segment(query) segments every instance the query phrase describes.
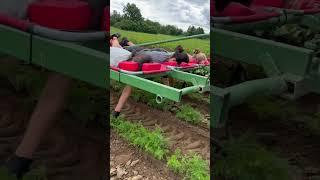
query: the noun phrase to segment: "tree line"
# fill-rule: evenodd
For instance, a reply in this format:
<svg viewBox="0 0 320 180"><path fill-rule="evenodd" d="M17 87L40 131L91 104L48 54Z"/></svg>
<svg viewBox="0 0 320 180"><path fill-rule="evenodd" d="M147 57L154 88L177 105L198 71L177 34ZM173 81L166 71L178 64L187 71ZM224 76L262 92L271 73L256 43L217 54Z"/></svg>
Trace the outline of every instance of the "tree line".
<svg viewBox="0 0 320 180"><path fill-rule="evenodd" d="M124 30L140 32L155 34L162 34L178 36L179 35L185 35L187 36L199 34L203 34L204 32L203 28L199 27L191 26L189 26L188 30L185 32L181 29L175 26L171 25L163 25L158 22L152 21L148 19L143 18L143 17L139 8L133 3L127 3L125 7L124 5L123 11L123 15L118 12L114 10L111 15L110 18L110 22L111 26L119 28Z"/></svg>

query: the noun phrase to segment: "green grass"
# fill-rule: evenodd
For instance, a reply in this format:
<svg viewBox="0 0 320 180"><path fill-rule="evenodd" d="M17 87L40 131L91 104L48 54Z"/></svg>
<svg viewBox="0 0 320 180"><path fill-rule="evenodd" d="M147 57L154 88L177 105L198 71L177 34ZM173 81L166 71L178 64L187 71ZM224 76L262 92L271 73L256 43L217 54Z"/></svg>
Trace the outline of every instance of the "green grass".
<svg viewBox="0 0 320 180"><path fill-rule="evenodd" d="M223 151L224 157L216 160L213 169L215 176L220 177L225 177L226 179L249 180L289 180L289 166L287 160L282 159L278 157L273 153L267 150L262 146L258 144L247 135L236 139L232 139L225 144Z"/></svg>
<svg viewBox="0 0 320 180"><path fill-rule="evenodd" d="M168 143L166 139L163 134L162 130L159 128L153 131L145 128L139 123L133 123L126 120L125 118L121 117L116 118L110 117L111 121L111 127L116 130L118 134L132 144L136 146L145 151L153 156L157 159L162 160L166 160L167 166L175 172L184 175L187 179L194 180L209 180L209 168L205 160L203 160L200 156L196 154L192 154L182 155L179 149L174 154L170 155L168 148Z"/></svg>
<svg viewBox="0 0 320 180"><path fill-rule="evenodd" d="M176 113L176 117L187 122L189 122L193 124L199 124L204 118L200 112L196 110L192 107L189 105L183 105L179 108L181 109Z"/></svg>
<svg viewBox="0 0 320 180"><path fill-rule="evenodd" d="M163 160L168 151L168 145L167 141L163 135L161 130L162 129L158 128L154 131L151 131L145 128L139 123L132 123L128 121L121 117L117 118L110 117L111 121L111 127L115 129L119 134L121 136L134 145L135 145L142 149L151 154L156 158L160 160Z"/></svg>
<svg viewBox="0 0 320 180"><path fill-rule="evenodd" d="M193 154L182 155L180 150L176 150L174 154L169 157L167 161L167 166L175 172L178 173L184 174L186 178L193 180L208 180L210 179L209 170L208 166L205 160L202 159L199 155Z"/></svg>
<svg viewBox="0 0 320 180"><path fill-rule="evenodd" d="M148 42L152 42L161 40L165 40L177 38L177 36L164 35L160 34L152 34L144 33L129 31L122 30L114 27L111 27L111 33L120 33L122 38L123 37L128 37L129 40L136 44L139 44ZM208 40L196 39L187 39L189 40L184 40L180 41L161 44L158 45L153 47L159 47L164 48L168 50L174 50L177 45L182 45L187 51L187 52L192 54L194 49L198 48L208 56L210 55L210 42L208 38Z"/></svg>

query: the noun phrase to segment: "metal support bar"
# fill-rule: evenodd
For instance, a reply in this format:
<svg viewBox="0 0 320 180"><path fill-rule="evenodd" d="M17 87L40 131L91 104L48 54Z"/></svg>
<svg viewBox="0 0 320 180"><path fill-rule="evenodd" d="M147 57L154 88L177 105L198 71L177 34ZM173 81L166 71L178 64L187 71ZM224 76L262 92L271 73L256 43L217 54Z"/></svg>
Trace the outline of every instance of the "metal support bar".
<svg viewBox="0 0 320 180"><path fill-rule="evenodd" d="M112 70L110 70L110 75L111 79L115 80L122 83L132 86L157 95L157 102L164 98L169 99L176 102L180 102L183 95L195 92L203 92L206 90L208 91L210 85L209 84L208 78L185 72L179 71L172 71L161 76L168 76L177 79L193 83L193 85L182 89L176 89L176 88L161 84L145 78L145 77L125 73ZM150 77L148 74L146 77ZM162 75L157 75L160 76Z"/></svg>
<svg viewBox="0 0 320 180"><path fill-rule="evenodd" d="M119 72L112 70L110 70L110 75L111 79L115 80L122 83L129 85L154 94L171 100L176 102L180 102L182 94L182 90L177 89L172 87L161 84L147 79L133 75L131 75Z"/></svg>
<svg viewBox="0 0 320 180"><path fill-rule="evenodd" d="M30 57L30 41L31 35L27 33L6 26L0 25L0 52L9 55L14 56L21 60L28 62Z"/></svg>
<svg viewBox="0 0 320 180"><path fill-rule="evenodd" d="M209 86L209 81L210 83L209 77L206 77L190 73L182 71L175 70L171 70L168 75L173 78L175 79L182 80L184 81L193 83L195 85Z"/></svg>
<svg viewBox="0 0 320 180"><path fill-rule="evenodd" d="M276 26L282 25L286 23L292 23L301 21L301 20L303 16L294 14L291 14L287 15L282 15L278 17L270 18L270 19L253 22L245 23L232 23L234 24L228 23L219 23L219 20L216 24L214 20L216 18L213 18L214 28L221 29L223 29L236 32L241 32L243 33L252 31L253 29L255 30L264 29L268 29L272 28Z"/></svg>
<svg viewBox="0 0 320 180"><path fill-rule="evenodd" d="M212 32L211 41L218 45L214 47L214 53L215 55L227 58L250 64L261 66L261 58L267 54L272 58L275 64L282 73L289 73L298 75L303 76L307 74L310 68L312 61L314 51L306 49L273 41L251 36L219 29L213 29Z"/></svg>
<svg viewBox="0 0 320 180"><path fill-rule="evenodd" d="M151 45L160 44L171 42L173 42L183 40L196 38L203 37L209 37L209 34L198 34L200 35L195 35L183 37L172 39L159 41L151 42L144 43L133 46L129 46L132 47L147 46Z"/></svg>
<svg viewBox="0 0 320 180"><path fill-rule="evenodd" d="M99 51L82 46L77 44L52 40L33 35L4 26L0 25L0 52L13 56L17 58L43 67L49 70L61 73L73 78L81 80L103 88L106 88L109 77L108 68L107 64L109 60L109 55L105 52Z"/></svg>
<svg viewBox="0 0 320 180"><path fill-rule="evenodd" d="M225 123L227 116L228 110L232 107L243 103L248 97L256 95L279 95L287 91L287 85L282 76L274 77L256 80L249 81L233 86L223 89L216 87L211 87L211 93L213 104L213 106L211 106L213 114L211 120L211 125L214 127L218 127Z"/></svg>

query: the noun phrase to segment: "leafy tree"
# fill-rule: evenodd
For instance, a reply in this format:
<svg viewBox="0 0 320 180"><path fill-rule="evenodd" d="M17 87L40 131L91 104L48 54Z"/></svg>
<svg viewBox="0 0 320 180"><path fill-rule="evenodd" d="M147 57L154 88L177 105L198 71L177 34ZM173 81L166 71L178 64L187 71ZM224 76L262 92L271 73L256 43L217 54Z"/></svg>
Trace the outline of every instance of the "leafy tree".
<svg viewBox="0 0 320 180"><path fill-rule="evenodd" d="M143 21L143 17L142 16L139 8L133 3L132 4L128 3L127 4L124 8L123 10L124 16L126 19L136 22L141 22Z"/></svg>
<svg viewBox="0 0 320 180"><path fill-rule="evenodd" d="M123 19L122 15L115 10L114 10L111 15L110 18L110 22L111 26L112 26L118 22L119 22Z"/></svg>
<svg viewBox="0 0 320 180"><path fill-rule="evenodd" d="M135 4L127 3L125 7L123 9L123 15L122 15L116 11L113 11L110 17L110 24L115 27L125 30L141 32L156 34L161 33L161 34L174 35L184 35L184 34L183 30L178 28L178 27L171 25L162 25L158 22L153 21L146 19L143 18L141 14L140 10ZM195 32L194 31L193 29L193 35Z"/></svg>

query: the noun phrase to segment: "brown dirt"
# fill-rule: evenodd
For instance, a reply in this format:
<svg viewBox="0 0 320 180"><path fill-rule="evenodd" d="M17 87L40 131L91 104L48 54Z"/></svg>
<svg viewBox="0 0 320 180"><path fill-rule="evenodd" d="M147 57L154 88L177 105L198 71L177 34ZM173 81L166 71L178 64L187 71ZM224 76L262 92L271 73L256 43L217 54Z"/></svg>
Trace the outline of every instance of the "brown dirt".
<svg viewBox="0 0 320 180"><path fill-rule="evenodd" d="M209 164L210 158L210 151L209 132L207 128L200 127L191 125L178 119L171 113L153 109L144 104L135 102L133 100L129 99L128 103L127 103L122 112L128 120L135 122L141 121L145 128L153 129L159 126L164 132L166 136L169 140L169 150L174 151L177 149L181 149L182 153L195 152L200 154ZM112 109L117 102L118 98L111 92L110 101L110 105Z"/></svg>
<svg viewBox="0 0 320 180"><path fill-rule="evenodd" d="M105 135L102 129L95 123L91 123L85 128L80 126L79 122L66 115L64 117L58 120L54 127L50 128L43 140L39 148L34 155L35 162L35 166L41 165L45 167L49 180L63 180L68 179L91 180L100 179L104 172L105 157ZM15 95L14 95L0 97L0 161L5 159L14 152L22 136L30 116L30 114L21 108L22 101Z"/></svg>
<svg viewBox="0 0 320 180"><path fill-rule="evenodd" d="M120 137L116 133L112 131L110 139L110 160L111 158L110 165L111 169L110 172L111 180L121 179L134 180L142 179L147 180L177 180L182 178L175 174L170 171L166 166L165 162L160 161L155 159L147 154L139 150L135 147L131 145Z"/></svg>
<svg viewBox="0 0 320 180"><path fill-rule="evenodd" d="M297 107L299 111L298 115L289 119L283 120L277 118L265 120L258 120L258 118L254 112L250 112L246 105L235 107L230 114L230 118L232 122L232 134L236 137L248 131L255 133L257 135L259 142L267 146L272 151L279 153L281 157L286 158L293 167L294 180L311 180L320 178L320 145L319 136L313 134L300 123L294 120L294 118L302 118L307 117L319 111L320 96L309 95L304 97L303 97L297 101Z"/></svg>

